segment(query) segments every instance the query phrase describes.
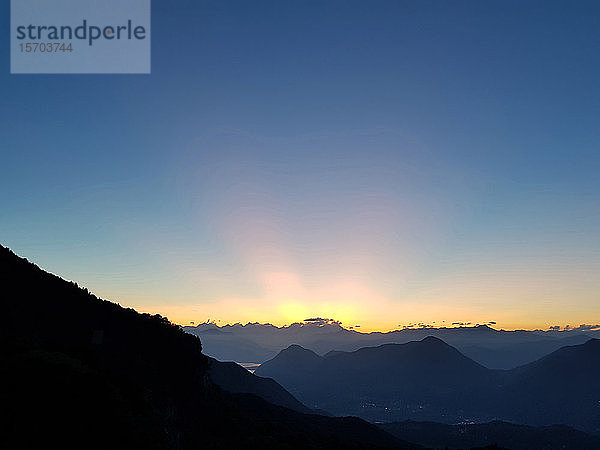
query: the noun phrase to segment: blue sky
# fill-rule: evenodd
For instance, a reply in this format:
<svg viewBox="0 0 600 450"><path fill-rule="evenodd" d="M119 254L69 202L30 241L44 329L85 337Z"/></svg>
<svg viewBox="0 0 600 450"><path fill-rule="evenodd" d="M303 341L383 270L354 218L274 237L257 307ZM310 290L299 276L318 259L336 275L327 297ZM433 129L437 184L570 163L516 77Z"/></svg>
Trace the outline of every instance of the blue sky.
<svg viewBox="0 0 600 450"><path fill-rule="evenodd" d="M162 313L181 323L211 318L232 321L260 320L282 323L322 314L376 330L416 321L496 321L504 327L541 327L570 321L571 326L600 319L597 273L600 268L600 87L600 6L597 2L467 1L354 1L152 2L152 75L9 75L8 33L0 47L0 137L2 159L0 242L44 267L87 286L99 295L142 310ZM0 11L3 28L8 30L9 10L5 3Z"/></svg>

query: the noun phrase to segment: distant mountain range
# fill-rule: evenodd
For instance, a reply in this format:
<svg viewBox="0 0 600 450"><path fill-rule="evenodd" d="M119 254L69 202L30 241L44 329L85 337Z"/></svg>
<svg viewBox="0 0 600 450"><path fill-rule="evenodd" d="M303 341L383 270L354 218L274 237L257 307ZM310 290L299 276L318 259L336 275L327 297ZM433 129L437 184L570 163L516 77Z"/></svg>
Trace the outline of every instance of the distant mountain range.
<svg viewBox="0 0 600 450"><path fill-rule="evenodd" d="M304 413L310 411L272 380L256 377L238 366L218 362L203 355L200 341L162 317L142 314L96 297L75 284L48 273L0 246L2 324L0 331L0 448L11 449L51 448L72 449L229 449L236 448L259 449L354 449L409 448L413 446L358 418L336 418Z"/></svg>
<svg viewBox="0 0 600 450"><path fill-rule="evenodd" d="M451 423L466 421L484 422L499 419L519 423L535 425L567 424L594 433L600 433L600 339L591 339L584 344L562 348L535 362L510 370L494 370L488 369L462 354L457 349L434 337L428 337L420 341L363 348L353 352L331 352L324 357L294 344L256 369L255 374L273 378L309 407L323 409L338 415L356 415L372 421L423 420Z"/></svg>
<svg viewBox="0 0 600 450"><path fill-rule="evenodd" d="M567 331L512 331L496 330L486 325L469 327L408 329L386 332L363 333L345 328L338 322L326 319L314 319L305 323L297 323L283 327L256 323L219 326L213 323L205 323L192 327L183 327L186 332L196 335L202 340L204 350L207 354L220 360L261 363L273 358L278 352L292 344L296 344L322 355L332 351L353 351L363 347L371 347L389 343L404 343L422 339L427 336L437 337L460 350L466 356L489 368L496 369L510 369L536 360L564 346L581 344L594 337L600 337L600 329L590 329Z"/></svg>

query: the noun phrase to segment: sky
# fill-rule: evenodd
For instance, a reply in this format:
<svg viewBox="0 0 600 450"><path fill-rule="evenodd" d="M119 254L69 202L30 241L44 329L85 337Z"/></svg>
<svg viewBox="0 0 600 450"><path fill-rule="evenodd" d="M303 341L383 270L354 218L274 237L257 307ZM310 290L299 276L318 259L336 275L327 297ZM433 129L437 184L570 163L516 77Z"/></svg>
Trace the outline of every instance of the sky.
<svg viewBox="0 0 600 450"><path fill-rule="evenodd" d="M328 317L365 330L391 330L410 323L496 322L499 329L538 328L600 322L600 5L595 1L232 1L152 0L152 75L10 75L8 32L0 38L0 243L52 272L83 285L101 297L144 312L159 313L182 325L212 320L222 323L269 322L279 326L311 317ZM0 11L2 29L9 28L9 4L3 1Z"/></svg>

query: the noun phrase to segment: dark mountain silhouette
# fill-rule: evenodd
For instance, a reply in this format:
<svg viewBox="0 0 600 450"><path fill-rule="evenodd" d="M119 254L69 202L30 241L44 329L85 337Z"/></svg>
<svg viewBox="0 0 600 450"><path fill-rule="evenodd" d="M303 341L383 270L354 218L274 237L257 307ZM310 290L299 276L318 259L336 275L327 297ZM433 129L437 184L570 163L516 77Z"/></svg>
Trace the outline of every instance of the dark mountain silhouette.
<svg viewBox="0 0 600 450"><path fill-rule="evenodd" d="M489 368L494 369L511 369L534 361L556 350L565 346L583 344L591 337L587 333L579 332L575 332L569 335L567 331L567 335L563 337L545 336L541 338L531 335L526 338L514 343L504 341L509 340L501 336L497 341L477 342L474 338L472 342L449 342L457 347L462 353ZM534 332L523 332L526 333L536 333Z"/></svg>
<svg viewBox="0 0 600 450"><path fill-rule="evenodd" d="M0 246L0 272L2 276L2 325L0 329L0 405L0 448L20 449L43 448L130 449L269 448L398 448L408 445L358 418L335 418L301 413L269 403L253 394L230 394L211 382L210 361L203 353L200 341L162 317L142 314L96 297L74 284L44 271ZM249 380L245 374L237 381L231 367L217 368L213 375L223 383L237 388ZM281 400L285 395L281 389L265 393L270 382L253 379L248 384L250 391ZM294 401L288 397L283 403Z"/></svg>
<svg viewBox="0 0 600 450"><path fill-rule="evenodd" d="M498 419L533 425L567 424L593 433L600 432L600 384L597 380L600 374L600 340L593 339L584 344L562 348L533 363L511 370L490 370L463 355L456 349L433 336L422 340L405 344L388 344L377 347L368 347L352 352L332 352L323 357L296 346L284 350L276 357L257 368L255 374L274 378L302 402L311 407L324 409L335 414L353 414L375 421L389 421L413 419L454 423L465 421L483 422Z"/></svg>
<svg viewBox="0 0 600 450"><path fill-rule="evenodd" d="M342 414L346 411L373 420L384 420L393 410L408 414L417 410L420 416L427 417L431 414L437 415L449 405L460 403L478 409L482 404L476 397L484 397L488 386L496 374L468 358L436 337L429 337L420 341L403 344L388 344L360 349L354 352L334 352L323 358L310 351L297 346L292 346L284 350L275 358L258 367L254 374L272 377L308 406L327 410L335 414Z"/></svg>
<svg viewBox="0 0 600 450"><path fill-rule="evenodd" d="M310 414L316 412L311 410L301 403L273 379L256 376L234 362L221 362L209 357L209 366L208 373L211 381L224 390L232 393L241 394L254 394L273 404L285 407L298 412Z"/></svg>
<svg viewBox="0 0 600 450"><path fill-rule="evenodd" d="M503 416L511 421L540 425L554 423L570 424L595 433L600 432L600 339L592 339L584 344L562 348L537 361L509 371L500 393L499 403L502 407Z"/></svg>
<svg viewBox="0 0 600 450"><path fill-rule="evenodd" d="M438 378L441 374L439 367L443 365L443 378L447 380L468 377L477 377L488 372L484 367L466 357L443 341L434 337L427 337L421 341L402 344L386 344L376 347L363 348L353 352L331 352L325 358L297 345L293 345L284 350L275 358L263 364L256 369L255 374L267 373L277 377L286 376L297 378L304 378L301 374L302 370L313 369L324 375L343 378L343 383L353 383L364 378L364 382L371 384L373 371L377 371L378 385L384 384L397 385L400 380L424 385L429 382L428 378ZM300 370L294 370L297 365Z"/></svg>
<svg viewBox="0 0 600 450"><path fill-rule="evenodd" d="M313 365L317 365L324 359L312 351L295 344L294 344L281 351L277 357L263 364L264 367L271 367L274 372L288 372L293 366L300 366L304 368L312 367Z"/></svg>
<svg viewBox="0 0 600 450"><path fill-rule="evenodd" d="M458 449L495 445L512 450L590 450L600 448L600 437L588 434L563 425L536 427L520 425L499 421L482 424L471 424L451 425L429 422L404 421L400 422L381 424L381 428L400 438L410 440L428 447Z"/></svg>
<svg viewBox="0 0 600 450"><path fill-rule="evenodd" d="M281 327L256 323L219 326L213 323L205 323L192 327L185 327L184 330L201 338L206 354L222 360L262 363L276 356L278 352L292 344L298 344L319 354L325 354L331 351L354 351L364 347L372 347L390 343L405 343L422 339L431 335L439 338L458 349L466 356L489 368L500 369L510 369L536 360L564 346L581 344L600 331L587 327L570 331L531 331L519 330L513 331L495 330L487 325L413 329L405 329L384 333L380 332L364 333L344 328L336 321L321 319Z"/></svg>

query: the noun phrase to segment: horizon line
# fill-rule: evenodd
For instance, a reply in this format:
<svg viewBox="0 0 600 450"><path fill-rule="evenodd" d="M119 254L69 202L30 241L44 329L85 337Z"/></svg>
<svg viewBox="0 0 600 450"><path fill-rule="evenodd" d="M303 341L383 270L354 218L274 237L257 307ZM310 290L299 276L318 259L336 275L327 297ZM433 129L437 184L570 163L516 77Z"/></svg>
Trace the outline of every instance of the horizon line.
<svg viewBox="0 0 600 450"><path fill-rule="evenodd" d="M346 330L362 334L380 333L385 334L394 332L411 331L439 330L462 329L471 329L485 327L498 332L517 332L521 331L528 332L579 332L600 331L600 324L581 324L575 328L568 325L564 327L552 326L546 329L536 328L517 328L513 329L495 328L489 323L465 323L434 326L429 324L426 326L404 326L393 329L386 330L367 330L367 328L360 330L360 326L344 326L342 322L332 319L320 319L320 321L313 319L309 319L278 325L268 322L239 322L231 323L229 322L221 324L214 320L209 319L205 321L196 323L192 321L187 324L179 323L175 323L183 328L196 328L203 325L211 325L221 328L238 326L245 327L250 325L269 326L279 329L289 328L295 325L323 327L333 325L337 325Z"/></svg>

